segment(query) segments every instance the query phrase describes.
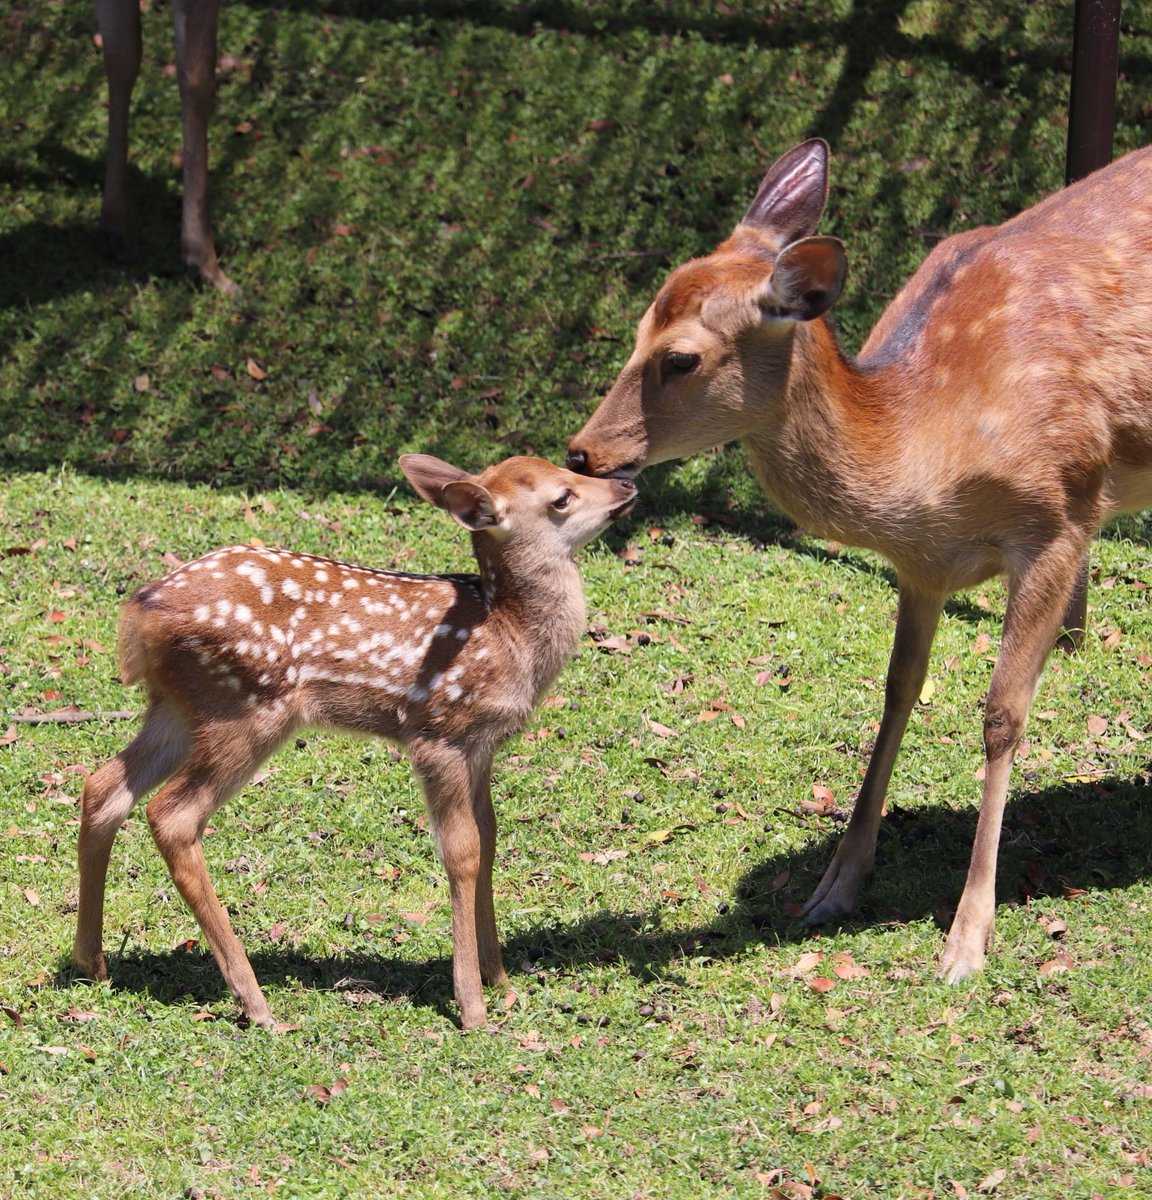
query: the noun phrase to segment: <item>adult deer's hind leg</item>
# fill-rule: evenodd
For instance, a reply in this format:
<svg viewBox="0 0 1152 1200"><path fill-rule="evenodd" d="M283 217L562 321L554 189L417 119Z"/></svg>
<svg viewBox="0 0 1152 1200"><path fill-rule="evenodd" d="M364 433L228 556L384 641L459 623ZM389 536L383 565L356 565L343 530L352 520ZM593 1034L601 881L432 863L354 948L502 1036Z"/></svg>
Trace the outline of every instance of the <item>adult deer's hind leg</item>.
<svg viewBox="0 0 1152 1200"><path fill-rule="evenodd" d="M177 73L181 99L183 130L183 201L181 235L181 250L185 271L192 277L231 295L240 291L219 266L209 215L208 130L216 89L217 31L219 0L174 0L173 15L175 28Z"/></svg>
<svg viewBox="0 0 1152 1200"><path fill-rule="evenodd" d="M85 784L81 801L81 822L78 840L79 900L73 959L80 976L96 980L108 977L102 947L103 910L107 871L111 848L117 832L137 801L172 774L188 754L191 733L182 714L168 701L153 699L138 735L123 751L93 774Z"/></svg>
<svg viewBox="0 0 1152 1200"><path fill-rule="evenodd" d="M128 208L127 179L129 116L131 96L141 63L141 24L138 0L95 0L95 11L102 44L102 55L108 89L108 128L104 186L100 226L109 252L121 256L127 250L128 230Z"/></svg>
<svg viewBox="0 0 1152 1200"><path fill-rule="evenodd" d="M989 688L984 714L985 770L983 794L967 879L940 961L938 975L950 983L959 982L982 968L994 928L996 870L1000 837L1012 763L1046 661L1074 596L1077 563L1084 563L1085 544L1058 542L1046 547L1011 575L1001 648Z"/></svg>

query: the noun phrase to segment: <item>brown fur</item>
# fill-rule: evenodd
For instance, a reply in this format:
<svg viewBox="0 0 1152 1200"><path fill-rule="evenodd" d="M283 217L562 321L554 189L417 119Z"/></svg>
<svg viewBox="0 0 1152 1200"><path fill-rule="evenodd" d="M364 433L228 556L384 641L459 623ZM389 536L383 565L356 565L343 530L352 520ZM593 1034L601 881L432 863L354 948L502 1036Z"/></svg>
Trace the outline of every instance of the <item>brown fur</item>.
<svg viewBox="0 0 1152 1200"><path fill-rule="evenodd" d="M585 625L583 593L572 555L630 507L636 490L628 480L589 480L534 458L513 458L474 477L428 456L409 455L400 464L417 491L471 529L480 576L422 576L380 571L287 551L236 545L198 559L135 592L121 615L121 657L124 682L144 681L150 705L136 740L89 779L82 797L79 845L80 897L74 958L81 973L96 980L107 977L101 942L105 877L113 838L137 799L164 783L148 806L149 826L182 895L197 918L230 988L251 1020L270 1025L271 1012L208 876L202 849L202 833L213 811L249 779L261 762L304 726L320 726L385 737L405 745L422 785L452 895L454 989L466 1029L487 1020L481 984L505 979L495 924L491 884L496 829L489 788L492 757L501 742L520 729L577 645Z"/></svg>
<svg viewBox="0 0 1152 1200"><path fill-rule="evenodd" d="M898 569L900 602L882 726L850 826L807 910L813 922L850 912L873 858L884 794L909 712L920 690L940 609L948 594L1002 572L1010 585L1003 640L985 711L986 772L981 813L967 886L942 956L941 975L958 980L981 967L993 924L996 850L1011 761L1046 657L1063 626L1072 645L1084 627L1087 543L1108 516L1152 505L1152 277L1145 269L1152 247L1152 149L1138 151L998 227L964 232L939 244L878 321L855 363L844 358L822 314L844 276L842 248L812 235L827 189L827 146L814 140L793 150L770 169L743 224L714 254L674 271L638 329L636 351L607 397L570 445L570 464L591 472L634 474L644 466L739 437L765 489L789 515L816 533L882 552ZM659 368L669 349L700 356L696 370L677 374ZM762 261L759 281L749 279L751 260ZM746 247L759 240L761 253L750 260Z"/></svg>

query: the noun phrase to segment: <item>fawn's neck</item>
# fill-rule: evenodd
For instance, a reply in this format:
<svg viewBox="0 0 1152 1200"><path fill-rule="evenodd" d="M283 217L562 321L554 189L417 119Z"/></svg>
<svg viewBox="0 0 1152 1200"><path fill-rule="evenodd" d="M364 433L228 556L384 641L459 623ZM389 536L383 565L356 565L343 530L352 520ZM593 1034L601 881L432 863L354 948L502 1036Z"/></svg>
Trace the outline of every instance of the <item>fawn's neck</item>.
<svg viewBox="0 0 1152 1200"><path fill-rule="evenodd" d="M480 572L480 583L490 620L531 654L533 675L545 687L573 653L586 627L586 609L580 573L572 557L542 556L538 545L518 543L515 539L502 543L484 532L473 534L473 545Z"/></svg>

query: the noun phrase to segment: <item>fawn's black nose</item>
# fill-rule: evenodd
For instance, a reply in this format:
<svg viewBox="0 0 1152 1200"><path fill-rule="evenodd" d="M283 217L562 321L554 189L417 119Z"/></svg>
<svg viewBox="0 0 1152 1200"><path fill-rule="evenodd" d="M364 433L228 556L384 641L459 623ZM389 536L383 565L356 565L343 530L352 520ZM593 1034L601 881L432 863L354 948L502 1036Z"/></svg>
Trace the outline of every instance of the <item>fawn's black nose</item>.
<svg viewBox="0 0 1152 1200"><path fill-rule="evenodd" d="M568 451L566 458L566 467L572 471L583 474L587 474L587 456L585 452L578 450Z"/></svg>

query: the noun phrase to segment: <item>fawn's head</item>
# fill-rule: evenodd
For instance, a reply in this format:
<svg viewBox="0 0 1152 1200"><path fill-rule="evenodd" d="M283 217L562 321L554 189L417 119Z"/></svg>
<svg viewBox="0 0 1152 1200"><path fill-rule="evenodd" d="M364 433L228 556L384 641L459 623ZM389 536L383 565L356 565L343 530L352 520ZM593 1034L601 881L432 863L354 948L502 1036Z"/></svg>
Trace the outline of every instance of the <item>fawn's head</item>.
<svg viewBox="0 0 1152 1200"><path fill-rule="evenodd" d="M568 466L597 475L634 475L648 464L689 455L707 447L741 437L759 424L766 409L786 387L795 326L823 315L839 295L847 263L839 240L813 236L827 197L828 146L814 139L793 149L770 168L752 204L733 234L709 257L689 261L673 271L639 324L634 352L604 401L569 445Z"/></svg>
<svg viewBox="0 0 1152 1200"><path fill-rule="evenodd" d="M421 497L449 512L457 522L477 535L489 537L498 545L530 547L543 561L567 559L620 518L630 512L636 501L636 487L630 480L594 478L578 474L535 457L514 456L473 475L427 454L407 454L400 457L399 464L406 478Z"/></svg>

